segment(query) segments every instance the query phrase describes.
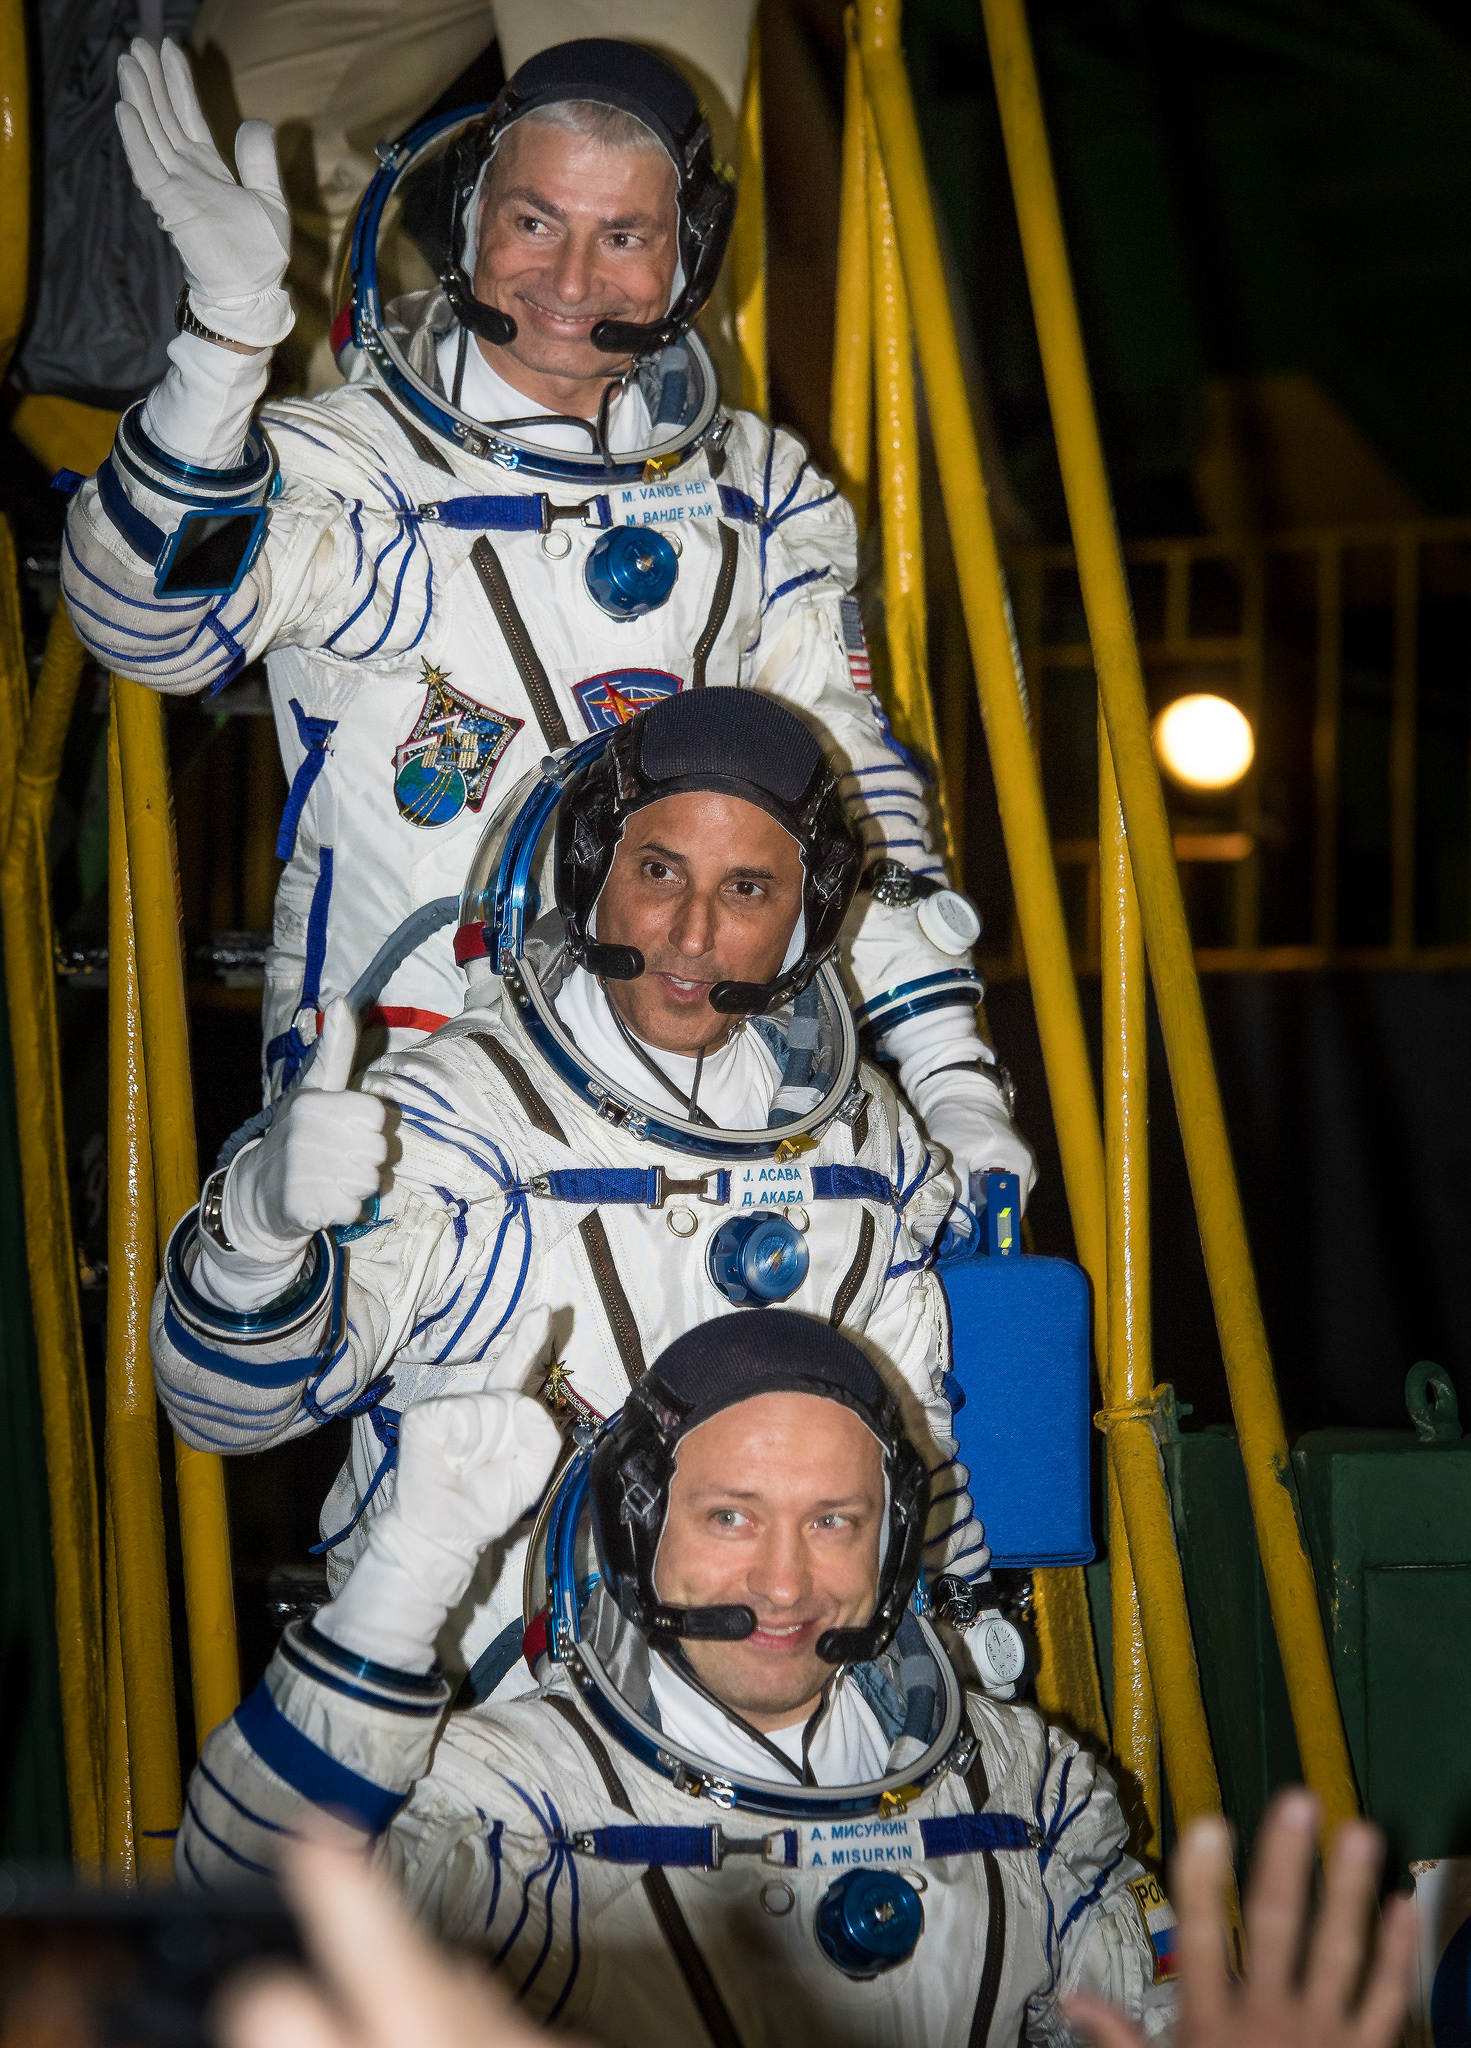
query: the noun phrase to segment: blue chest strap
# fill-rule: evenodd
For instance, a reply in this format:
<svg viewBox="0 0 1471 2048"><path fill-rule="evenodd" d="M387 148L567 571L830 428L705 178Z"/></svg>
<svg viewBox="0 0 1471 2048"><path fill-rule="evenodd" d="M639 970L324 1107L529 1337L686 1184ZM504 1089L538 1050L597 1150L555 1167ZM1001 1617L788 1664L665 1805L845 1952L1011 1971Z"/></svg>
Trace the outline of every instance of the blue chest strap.
<svg viewBox="0 0 1471 2048"><path fill-rule="evenodd" d="M557 504L545 493L530 494L465 496L422 504L417 509L418 519L458 530L547 533L556 520L574 518L588 527L606 528L614 524L609 496L604 493L577 504ZM746 524L765 525L763 509L748 494L722 484L716 486L721 510L727 518Z"/></svg>
<svg viewBox="0 0 1471 2048"><path fill-rule="evenodd" d="M691 1178L677 1178L661 1165L644 1168L576 1168L550 1171L529 1180L528 1191L537 1197L588 1206L631 1205L660 1208L669 1195L691 1195L718 1207L730 1203L731 1170L717 1168ZM849 1165L810 1168L813 1201L871 1201L890 1207L895 1201L895 1191L885 1175L873 1169Z"/></svg>
<svg viewBox="0 0 1471 2048"><path fill-rule="evenodd" d="M719 1823L703 1827L675 1826L616 1825L569 1833L567 1843L574 1851L609 1863L717 1870L731 1857L754 1857L780 1868L800 1867L799 1830L783 1827L763 1836L739 1837L727 1835ZM1034 1823L1010 1814L960 1813L921 1819L918 1824L926 1859L1036 1848L1041 1833Z"/></svg>

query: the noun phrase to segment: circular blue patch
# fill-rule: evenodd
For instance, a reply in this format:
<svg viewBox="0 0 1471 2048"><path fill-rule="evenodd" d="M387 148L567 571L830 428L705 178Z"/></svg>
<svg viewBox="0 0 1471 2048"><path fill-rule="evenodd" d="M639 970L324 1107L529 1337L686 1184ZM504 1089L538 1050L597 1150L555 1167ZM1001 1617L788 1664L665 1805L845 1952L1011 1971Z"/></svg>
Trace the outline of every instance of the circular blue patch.
<svg viewBox="0 0 1471 2048"><path fill-rule="evenodd" d="M616 619L635 619L665 604L673 590L678 576L678 559L668 539L656 529L625 526L605 530L591 549L584 568L584 581L590 594L601 609Z"/></svg>
<svg viewBox="0 0 1471 2048"><path fill-rule="evenodd" d="M820 1901L815 1918L815 1931L822 1951L848 1978L868 1980L904 1962L913 1952L924 1929L923 1905L912 1887L896 1872L855 1868L836 1881Z"/></svg>
<svg viewBox="0 0 1471 2048"><path fill-rule="evenodd" d="M462 811L467 801L466 781L458 768L442 761L433 767L426 766L426 756L421 754L406 760L395 777L394 792L398 808L404 817L419 826L436 826L450 821Z"/></svg>

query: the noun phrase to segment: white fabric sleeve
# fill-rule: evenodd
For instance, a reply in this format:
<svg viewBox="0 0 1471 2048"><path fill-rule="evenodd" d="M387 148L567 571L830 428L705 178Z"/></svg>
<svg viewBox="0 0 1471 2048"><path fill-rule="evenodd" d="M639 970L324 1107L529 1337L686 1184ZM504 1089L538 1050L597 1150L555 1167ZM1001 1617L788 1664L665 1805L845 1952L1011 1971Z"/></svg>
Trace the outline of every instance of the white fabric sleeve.
<svg viewBox="0 0 1471 2048"><path fill-rule="evenodd" d="M168 346L170 369L145 401L141 423L146 433L176 459L210 469L230 469L239 463L253 412L264 396L273 356L268 348L244 355L187 333L179 333Z"/></svg>
<svg viewBox="0 0 1471 2048"><path fill-rule="evenodd" d="M1036 1810L1046 1835L1038 1856L1053 1911L1048 1946L1052 1980L1047 1994L1029 2002L1026 2034L1040 2048L1070 2048L1073 2036L1057 2001L1082 1989L1116 2003L1151 2039L1172 2025L1178 2005L1176 1986L1165 1977L1135 1885L1148 1882L1144 1868L1127 1853L1128 1831L1112 1777L1087 1750L1060 1728L1047 1727L1048 1763ZM1165 1901L1162 1918L1174 1920Z"/></svg>

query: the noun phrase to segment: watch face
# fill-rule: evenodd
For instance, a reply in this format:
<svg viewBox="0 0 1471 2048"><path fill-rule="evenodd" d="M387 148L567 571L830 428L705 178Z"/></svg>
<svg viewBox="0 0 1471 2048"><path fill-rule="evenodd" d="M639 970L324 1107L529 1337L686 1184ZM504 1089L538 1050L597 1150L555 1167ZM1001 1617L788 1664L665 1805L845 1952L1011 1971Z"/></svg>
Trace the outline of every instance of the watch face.
<svg viewBox="0 0 1471 2048"><path fill-rule="evenodd" d="M1024 1649L1019 1633L1011 1624L997 1617L985 1625L982 1637L984 1655L997 1683L1013 1683L1021 1674L1025 1661Z"/></svg>

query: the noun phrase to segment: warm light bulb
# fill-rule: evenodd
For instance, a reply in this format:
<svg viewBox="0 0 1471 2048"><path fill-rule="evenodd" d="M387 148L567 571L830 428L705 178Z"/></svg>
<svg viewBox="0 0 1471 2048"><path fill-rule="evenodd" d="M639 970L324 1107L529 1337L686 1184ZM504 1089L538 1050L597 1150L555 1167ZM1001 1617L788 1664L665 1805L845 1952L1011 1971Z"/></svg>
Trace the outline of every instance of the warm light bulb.
<svg viewBox="0 0 1471 2048"><path fill-rule="evenodd" d="M1225 790L1240 781L1252 764L1255 740L1248 720L1236 706L1220 696L1202 693L1183 696L1169 705L1154 722L1154 741L1161 763L1175 780L1190 788L1209 791Z"/></svg>

